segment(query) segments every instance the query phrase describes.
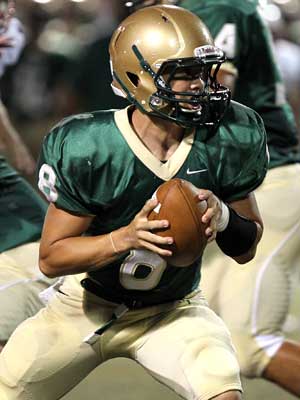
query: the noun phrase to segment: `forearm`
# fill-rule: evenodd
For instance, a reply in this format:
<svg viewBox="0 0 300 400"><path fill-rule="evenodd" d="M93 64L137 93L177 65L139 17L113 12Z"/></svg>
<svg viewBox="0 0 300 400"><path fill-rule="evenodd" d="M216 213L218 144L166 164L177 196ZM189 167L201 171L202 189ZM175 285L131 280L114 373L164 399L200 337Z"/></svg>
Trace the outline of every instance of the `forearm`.
<svg viewBox="0 0 300 400"><path fill-rule="evenodd" d="M253 244L249 250L245 253L239 256L233 257L232 257L236 262L240 264L244 264L248 262L254 258L256 253L257 246L261 239L263 231L263 229L261 225L255 222L257 226L257 231L256 238Z"/></svg>
<svg viewBox="0 0 300 400"><path fill-rule="evenodd" d="M144 249L155 253L162 257L167 257L172 255L171 251L163 247L173 243L172 238L168 237L162 237L155 234L152 231L164 229L168 227L168 221L164 220L158 220L148 221L148 215L158 204L158 200L148 200L140 211L127 226L124 226L105 235L93 236L82 236L89 228L94 218L94 215L81 215L70 213L56 206L52 202L49 206L46 216L41 240L39 260L40 269L46 276L53 277L80 273L99 269L113 262L123 255L134 249Z"/></svg>
<svg viewBox="0 0 300 400"><path fill-rule="evenodd" d="M56 241L50 245L42 242L41 244L39 265L42 272L49 277L56 277L66 275L76 274L89 271L96 270L112 262L118 258L124 253L130 250L130 244L127 239L126 228L121 228L111 233L98 236L90 236L71 237Z"/></svg>
<svg viewBox="0 0 300 400"><path fill-rule="evenodd" d="M0 141L5 147L9 147L15 140L19 139L19 136L16 130L13 126L10 120L6 110L2 102L0 102Z"/></svg>
<svg viewBox="0 0 300 400"><path fill-rule="evenodd" d="M17 154L22 161L22 162L26 162L26 157L30 157L27 154L27 150L25 144L23 140L15 128L12 123L5 107L0 100L0 147L6 152L8 157L12 158L11 161L18 170L20 166L20 160L14 159Z"/></svg>
<svg viewBox="0 0 300 400"><path fill-rule="evenodd" d="M25 144L17 131L14 127L11 122L8 114L4 106L0 100L0 146L1 150L4 150L5 154L14 167L21 172L29 175L33 173L35 169L35 162Z"/></svg>

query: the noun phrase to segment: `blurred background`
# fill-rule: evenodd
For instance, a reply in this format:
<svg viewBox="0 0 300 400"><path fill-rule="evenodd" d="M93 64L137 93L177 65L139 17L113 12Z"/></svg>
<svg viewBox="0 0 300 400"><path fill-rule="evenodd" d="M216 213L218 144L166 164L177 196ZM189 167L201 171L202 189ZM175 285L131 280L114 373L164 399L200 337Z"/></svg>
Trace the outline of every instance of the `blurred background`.
<svg viewBox="0 0 300 400"><path fill-rule="evenodd" d="M0 83L1 96L4 103L7 107L14 124L36 159L42 139L52 125L62 118L67 115L90 110L109 108L115 108L128 104L123 100L115 96L110 87L111 78L108 51L109 40L112 32L127 13L122 0L89 0L85 1L57 0L16 0L16 15L24 25L27 43L19 61L15 66L8 68ZM35 180L29 176L30 181Z"/></svg>
<svg viewBox="0 0 300 400"><path fill-rule="evenodd" d="M61 118L68 114L99 109L120 107L126 103L115 96L110 89L110 78L109 59L107 49L111 33L127 13L122 0L17 0L17 15L23 23L26 31L27 44L18 64L8 70L0 84L3 101L8 108L14 123L31 149L35 157L37 157L42 138L51 126ZM300 0L260 0L261 13L271 28L274 36L275 49L286 85L289 99L299 124L300 98Z"/></svg>

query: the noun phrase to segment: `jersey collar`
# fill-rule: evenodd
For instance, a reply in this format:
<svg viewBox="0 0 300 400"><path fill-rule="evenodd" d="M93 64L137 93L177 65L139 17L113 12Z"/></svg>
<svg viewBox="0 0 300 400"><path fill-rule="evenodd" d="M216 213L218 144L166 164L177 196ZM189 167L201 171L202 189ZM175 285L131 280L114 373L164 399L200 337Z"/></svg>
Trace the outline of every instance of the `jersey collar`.
<svg viewBox="0 0 300 400"><path fill-rule="evenodd" d="M129 121L128 112L131 106L129 106L124 109L116 111L114 115L116 125L131 149L137 158L150 170L161 179L166 181L174 177L180 169L186 160L194 142L195 129L188 130L187 133L176 150L172 155L167 162L162 162L154 156L138 137L132 128Z"/></svg>

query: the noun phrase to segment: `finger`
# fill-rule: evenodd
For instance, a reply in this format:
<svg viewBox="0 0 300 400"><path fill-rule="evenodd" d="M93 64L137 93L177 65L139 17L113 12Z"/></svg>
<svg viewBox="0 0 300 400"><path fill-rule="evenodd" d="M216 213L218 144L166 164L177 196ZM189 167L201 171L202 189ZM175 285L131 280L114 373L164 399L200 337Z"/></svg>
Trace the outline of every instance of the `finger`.
<svg viewBox="0 0 300 400"><path fill-rule="evenodd" d="M216 231L214 232L210 231L210 235L209 233L207 241L209 243L215 240L216 238L217 233Z"/></svg>
<svg viewBox="0 0 300 400"><path fill-rule="evenodd" d="M208 200L212 194L213 193L209 190L203 189L199 189L198 196L199 199L202 200Z"/></svg>
<svg viewBox="0 0 300 400"><path fill-rule="evenodd" d="M148 230L152 230L165 229L169 227L169 221L167 220L151 220L153 221L148 221Z"/></svg>
<svg viewBox="0 0 300 400"><path fill-rule="evenodd" d="M208 241L211 241L215 239L217 231L217 215L212 212L209 216L211 218L207 219L207 223L209 224L205 231L206 236L211 240ZM213 211L212 208L211 210Z"/></svg>
<svg viewBox="0 0 300 400"><path fill-rule="evenodd" d="M217 221L216 217L213 217L210 222L209 228L213 231L211 232L217 232L217 224L216 220Z"/></svg>
<svg viewBox="0 0 300 400"><path fill-rule="evenodd" d="M212 236L214 231L213 230L210 226L206 228L205 231L205 235L209 238Z"/></svg>
<svg viewBox="0 0 300 400"><path fill-rule="evenodd" d="M164 230L168 228L169 224L170 223L166 220L157 220L149 221L145 216L139 215L138 214L138 218L135 218L135 229L139 237L139 233L158 230Z"/></svg>
<svg viewBox="0 0 300 400"><path fill-rule="evenodd" d="M172 256L172 251L170 250L164 249L157 246L151 243L147 242L145 242L141 241L142 247L159 255L162 257L168 257Z"/></svg>
<svg viewBox="0 0 300 400"><path fill-rule="evenodd" d="M143 231L139 233L139 237L141 240L160 245L164 245L164 246L173 244L174 243L174 239L173 238L169 236L167 237L163 237L147 231Z"/></svg>
<svg viewBox="0 0 300 400"><path fill-rule="evenodd" d="M140 213L142 217L143 216L146 216L157 206L158 202L158 200L156 199L151 199L147 200Z"/></svg>
<svg viewBox="0 0 300 400"><path fill-rule="evenodd" d="M205 224L210 223L211 219L213 218L214 212L213 208L207 208L207 210L205 212L202 216L201 221Z"/></svg>

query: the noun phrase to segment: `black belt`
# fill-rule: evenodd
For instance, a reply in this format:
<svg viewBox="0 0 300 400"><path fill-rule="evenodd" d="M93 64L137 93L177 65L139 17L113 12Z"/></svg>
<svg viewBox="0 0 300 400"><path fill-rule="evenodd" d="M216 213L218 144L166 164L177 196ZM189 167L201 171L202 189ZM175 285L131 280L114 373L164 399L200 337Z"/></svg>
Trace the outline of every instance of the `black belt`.
<svg viewBox="0 0 300 400"><path fill-rule="evenodd" d="M81 281L81 285L84 289L101 298L107 301L112 302L118 304L124 304L130 309L138 309L142 308L156 305L160 305L169 302L175 301L178 299L171 299L163 302L159 301L155 302L156 301L148 301L139 299L135 299L131 297L125 295L119 296L118 294L114 294L114 298L112 300L111 296L106 293L104 288L94 280L90 278L86 278Z"/></svg>
<svg viewBox="0 0 300 400"><path fill-rule="evenodd" d="M176 301L178 299L171 299L164 302L151 302L138 299L128 298L128 296L119 296L116 294L113 299L106 293L104 288L96 281L90 278L86 278L81 281L82 287L89 292L107 301L115 303L119 305L114 311L110 319L100 327L94 332L87 336L84 340L84 342L93 345L97 342L100 336L115 323L115 321L122 317L129 309L139 309L160 304Z"/></svg>

